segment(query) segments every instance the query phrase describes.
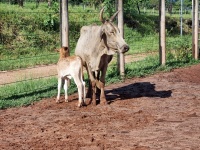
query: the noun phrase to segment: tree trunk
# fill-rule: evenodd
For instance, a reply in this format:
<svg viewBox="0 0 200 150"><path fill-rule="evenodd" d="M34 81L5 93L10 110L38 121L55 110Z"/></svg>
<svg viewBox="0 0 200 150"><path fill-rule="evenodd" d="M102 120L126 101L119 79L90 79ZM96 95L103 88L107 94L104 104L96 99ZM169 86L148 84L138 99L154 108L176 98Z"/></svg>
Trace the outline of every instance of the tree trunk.
<svg viewBox="0 0 200 150"><path fill-rule="evenodd" d="M141 12L140 13L139 3L137 1L137 7L139 15Z"/></svg>
<svg viewBox="0 0 200 150"><path fill-rule="evenodd" d="M39 4L40 0L36 0L36 8L40 7L39 6Z"/></svg>
<svg viewBox="0 0 200 150"><path fill-rule="evenodd" d="M23 4L24 0L18 0L18 3L20 7L23 7Z"/></svg>
<svg viewBox="0 0 200 150"><path fill-rule="evenodd" d="M51 7L51 0L48 0L48 7Z"/></svg>

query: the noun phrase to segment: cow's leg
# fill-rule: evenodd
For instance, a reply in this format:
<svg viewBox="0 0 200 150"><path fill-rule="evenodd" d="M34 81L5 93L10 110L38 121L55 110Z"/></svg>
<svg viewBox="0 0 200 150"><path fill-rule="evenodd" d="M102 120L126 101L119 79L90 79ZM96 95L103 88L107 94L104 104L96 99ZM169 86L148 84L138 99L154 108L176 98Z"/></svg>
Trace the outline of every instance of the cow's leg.
<svg viewBox="0 0 200 150"><path fill-rule="evenodd" d="M89 68L87 64L87 69L90 81L91 87L91 91L90 91L91 93L91 97L90 95L91 98L90 103L93 103L93 105L96 105L96 95L95 91L96 85L96 81L93 75L93 73L90 68L90 66ZM89 90L90 90L90 89L87 89Z"/></svg>
<svg viewBox="0 0 200 150"><path fill-rule="evenodd" d="M68 79L66 79L64 80L64 84L65 98L65 102L68 102L68 92L67 94L68 90Z"/></svg>
<svg viewBox="0 0 200 150"><path fill-rule="evenodd" d="M92 86L92 101L93 105L97 105L96 98L96 80L91 80Z"/></svg>
<svg viewBox="0 0 200 150"><path fill-rule="evenodd" d="M91 96L92 92L91 94L92 88L90 78L88 67L86 65L86 69L88 74L89 83L87 92L86 97L91 99L92 97Z"/></svg>
<svg viewBox="0 0 200 150"><path fill-rule="evenodd" d="M105 104L107 104L107 102L105 94L105 89L104 91L105 86L105 82L98 81L100 82L101 91L100 98L100 103Z"/></svg>
<svg viewBox="0 0 200 150"><path fill-rule="evenodd" d="M59 103L60 98L60 94L62 86L62 78L60 77L58 77L58 90L56 102Z"/></svg>
<svg viewBox="0 0 200 150"><path fill-rule="evenodd" d="M102 104L106 104L107 102L104 89L105 85L105 77L107 69L107 65L106 65L102 68L101 73L101 75L99 81L97 82L97 86L100 90L101 91L100 94L100 103Z"/></svg>
<svg viewBox="0 0 200 150"><path fill-rule="evenodd" d="M96 76L97 84L96 92L98 95L99 96L101 92L100 90L100 86L99 86L98 82L100 78L100 71L98 71Z"/></svg>
<svg viewBox="0 0 200 150"><path fill-rule="evenodd" d="M105 81L100 80L97 82L97 86L100 90L100 103L102 104L106 104L107 102L104 89L105 85Z"/></svg>

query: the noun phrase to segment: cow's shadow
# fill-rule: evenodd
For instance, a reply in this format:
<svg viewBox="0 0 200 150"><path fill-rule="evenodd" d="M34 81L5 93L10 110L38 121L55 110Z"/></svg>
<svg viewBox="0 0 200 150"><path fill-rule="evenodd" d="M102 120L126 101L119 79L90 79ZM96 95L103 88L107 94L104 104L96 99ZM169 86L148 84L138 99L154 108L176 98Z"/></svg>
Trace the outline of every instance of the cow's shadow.
<svg viewBox="0 0 200 150"><path fill-rule="evenodd" d="M134 98L145 97L151 97L166 98L171 96L172 92L171 90L161 91L156 91L155 88L155 84L151 84L150 82L140 82L136 83L121 87L112 89L113 90L106 90L105 92L108 104L109 104L117 100L125 100Z"/></svg>

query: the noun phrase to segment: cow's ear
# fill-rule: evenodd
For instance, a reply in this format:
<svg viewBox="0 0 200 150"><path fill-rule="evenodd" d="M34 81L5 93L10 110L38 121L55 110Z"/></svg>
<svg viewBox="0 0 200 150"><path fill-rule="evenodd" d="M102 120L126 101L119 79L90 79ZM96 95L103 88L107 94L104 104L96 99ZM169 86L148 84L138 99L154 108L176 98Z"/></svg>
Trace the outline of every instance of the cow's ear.
<svg viewBox="0 0 200 150"><path fill-rule="evenodd" d="M102 39L105 32L103 28L100 33L100 38Z"/></svg>

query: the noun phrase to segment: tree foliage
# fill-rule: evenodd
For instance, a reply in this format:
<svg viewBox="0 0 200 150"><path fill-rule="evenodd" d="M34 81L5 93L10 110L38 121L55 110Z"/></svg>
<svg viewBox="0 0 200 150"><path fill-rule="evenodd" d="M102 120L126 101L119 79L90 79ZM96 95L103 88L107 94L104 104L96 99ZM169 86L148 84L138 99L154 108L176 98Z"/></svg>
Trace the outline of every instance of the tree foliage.
<svg viewBox="0 0 200 150"><path fill-rule="evenodd" d="M145 8L146 9L159 9L159 0L123 0L124 9L124 13L128 13L128 14L132 13L136 13L140 14L141 13L141 9ZM112 13L116 11L116 2L119 0L69 0L69 3L73 5L78 5L83 4L91 6L89 7L100 8L105 7L106 11L110 14L108 15L114 14ZM178 10L181 8L181 0L165 0L165 4L167 9L168 9L169 13L173 13L173 9ZM192 5L192 0L182 0L183 4L183 8L184 10L188 10L191 9ZM19 6L23 7L23 4L24 0L10 0L8 1L12 4L19 4ZM38 1L38 5L39 3L39 1L49 1L54 2L57 0L35 0Z"/></svg>

